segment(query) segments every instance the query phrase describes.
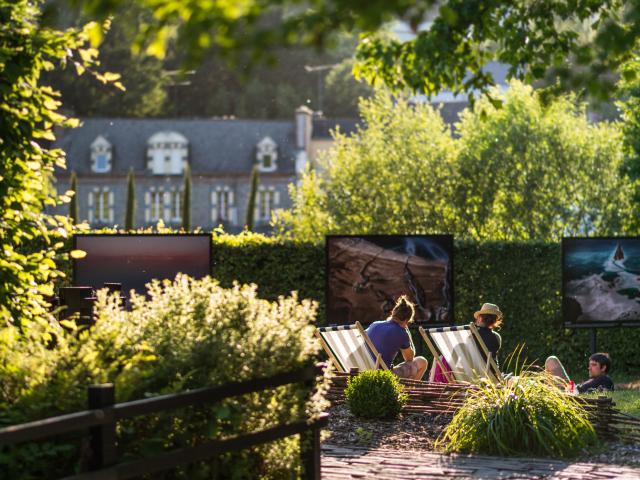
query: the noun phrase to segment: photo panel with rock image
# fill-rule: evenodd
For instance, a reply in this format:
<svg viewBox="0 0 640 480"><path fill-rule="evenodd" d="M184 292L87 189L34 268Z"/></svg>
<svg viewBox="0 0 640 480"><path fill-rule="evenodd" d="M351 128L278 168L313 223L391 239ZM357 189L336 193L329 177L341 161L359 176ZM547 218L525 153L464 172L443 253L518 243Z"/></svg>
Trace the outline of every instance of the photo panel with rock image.
<svg viewBox="0 0 640 480"><path fill-rule="evenodd" d="M607 238L564 238L562 243L563 249L563 315L565 323L640 322L640 237L609 237Z"/></svg>
<svg viewBox="0 0 640 480"><path fill-rule="evenodd" d="M327 324L351 324L357 321L366 324L388 318L397 298L405 294L416 306L415 322L424 325L450 325L453 321L453 237L449 235L381 235L339 236L326 236L327 276Z"/></svg>

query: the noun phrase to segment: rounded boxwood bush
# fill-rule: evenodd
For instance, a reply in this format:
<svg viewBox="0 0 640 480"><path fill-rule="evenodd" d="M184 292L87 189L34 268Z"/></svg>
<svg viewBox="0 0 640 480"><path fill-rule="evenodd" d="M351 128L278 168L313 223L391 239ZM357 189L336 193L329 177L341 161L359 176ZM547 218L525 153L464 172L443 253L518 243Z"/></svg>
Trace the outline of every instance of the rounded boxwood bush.
<svg viewBox="0 0 640 480"><path fill-rule="evenodd" d="M398 416L408 397L403 391L404 389L394 374L386 370L364 371L349 380L345 393L346 402L351 412L356 416L367 418L385 418Z"/></svg>
<svg viewBox="0 0 640 480"><path fill-rule="evenodd" d="M505 456L511 455L572 457L596 442L597 436L586 411L576 398L561 391L547 374L526 372L507 385L482 384L476 391L471 389L465 402L442 433L437 443L447 451Z"/></svg>

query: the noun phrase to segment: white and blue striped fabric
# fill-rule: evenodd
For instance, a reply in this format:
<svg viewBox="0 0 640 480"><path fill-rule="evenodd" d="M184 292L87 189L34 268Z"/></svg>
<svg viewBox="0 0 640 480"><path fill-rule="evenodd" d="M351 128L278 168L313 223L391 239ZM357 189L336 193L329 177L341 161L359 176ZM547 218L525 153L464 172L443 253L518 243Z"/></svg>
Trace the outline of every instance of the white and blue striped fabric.
<svg viewBox="0 0 640 480"><path fill-rule="evenodd" d="M478 337L474 338L474 333L470 325L460 326L445 327L426 329L421 329L421 333L428 335L450 367L456 380L475 383L482 378L488 378L492 380L500 377L493 367L491 360L482 352L478 342L483 340Z"/></svg>
<svg viewBox="0 0 640 480"><path fill-rule="evenodd" d="M353 325L348 325L317 328L316 333L321 340L323 346L338 369L344 372L350 372L351 368L357 368L361 371L370 370L375 370L377 366L375 355L367 346L364 330L357 324Z"/></svg>

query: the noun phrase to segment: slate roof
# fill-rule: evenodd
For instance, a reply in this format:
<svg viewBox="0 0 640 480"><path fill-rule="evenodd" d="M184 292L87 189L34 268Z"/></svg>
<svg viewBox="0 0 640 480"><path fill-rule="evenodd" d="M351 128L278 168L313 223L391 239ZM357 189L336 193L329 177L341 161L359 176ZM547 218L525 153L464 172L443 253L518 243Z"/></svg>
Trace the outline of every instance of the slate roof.
<svg viewBox="0 0 640 480"><path fill-rule="evenodd" d="M147 172L147 140L154 134L161 131L177 131L189 140L189 161L193 174L220 173L249 173L256 160L256 144L266 136L270 136L278 145L277 173L295 173L295 150L294 123L290 121L233 120L215 119L132 119L110 118L85 118L80 128L64 131L54 143L54 148L62 148L67 154L67 171L73 170L80 174L90 173L90 146L99 134L103 136L113 145L112 169L110 173L127 173L131 167L138 173Z"/></svg>
<svg viewBox="0 0 640 480"><path fill-rule="evenodd" d="M337 126L342 134L350 135L355 132L360 121L356 119L338 119L318 118L314 118L312 125L312 139L332 139L331 131L336 129Z"/></svg>

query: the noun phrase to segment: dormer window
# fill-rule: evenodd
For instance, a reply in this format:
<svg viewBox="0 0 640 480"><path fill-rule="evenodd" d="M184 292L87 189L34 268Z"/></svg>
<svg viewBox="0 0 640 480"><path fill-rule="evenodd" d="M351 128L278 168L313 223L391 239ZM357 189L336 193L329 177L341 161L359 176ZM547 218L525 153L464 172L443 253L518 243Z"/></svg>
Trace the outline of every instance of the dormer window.
<svg viewBox="0 0 640 480"><path fill-rule="evenodd" d="M188 160L188 140L180 133L171 131L157 132L149 138L147 148L147 165L154 175L181 175L183 172Z"/></svg>
<svg viewBox="0 0 640 480"><path fill-rule="evenodd" d="M258 170L262 172L274 172L277 168L277 144L268 136L262 139L257 145L256 157L257 161Z"/></svg>
<svg viewBox="0 0 640 480"><path fill-rule="evenodd" d="M103 136L99 135L93 142L91 145L91 168L94 173L105 173L111 171L112 149L112 145Z"/></svg>

